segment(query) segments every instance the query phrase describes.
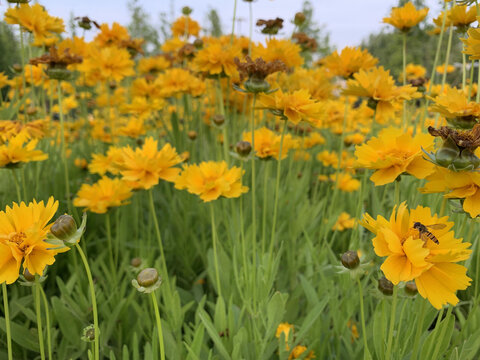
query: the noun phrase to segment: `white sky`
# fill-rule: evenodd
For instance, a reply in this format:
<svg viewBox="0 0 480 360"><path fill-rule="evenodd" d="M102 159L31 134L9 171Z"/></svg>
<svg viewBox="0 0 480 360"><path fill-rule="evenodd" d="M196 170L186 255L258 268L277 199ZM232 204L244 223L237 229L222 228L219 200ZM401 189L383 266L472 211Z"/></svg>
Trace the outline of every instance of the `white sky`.
<svg viewBox="0 0 480 360"><path fill-rule="evenodd" d="M388 15L392 6L396 6L398 0L310 0L314 7L314 17L317 23L325 25L325 29L329 32L332 45L340 49L346 46L357 45L370 34L388 26L382 23L382 18ZM67 24L71 11L76 16L88 16L100 23L117 21L125 26L129 21L129 13L127 7L128 0L44 0L39 2L46 7L51 15L62 17ZM206 19L207 12L212 8L217 10L221 19L224 33L230 33L232 23L234 0L139 0L139 2L148 13L153 24L159 24L159 14L163 12L167 13L169 20L173 10L174 17L180 16L182 6L188 5L195 10L191 16L202 24ZM291 20L296 12L302 9L303 0L258 0L252 3L254 23L258 18L269 19L279 17L284 19L283 34L290 34L292 30ZM243 21L236 25L236 33L248 35L249 4L241 0L237 0L237 17ZM436 17L441 9L440 0L426 0L426 4L430 7L429 18ZM265 37L254 27L254 38L258 41ZM5 0L0 0L0 12L4 12L8 5Z"/></svg>

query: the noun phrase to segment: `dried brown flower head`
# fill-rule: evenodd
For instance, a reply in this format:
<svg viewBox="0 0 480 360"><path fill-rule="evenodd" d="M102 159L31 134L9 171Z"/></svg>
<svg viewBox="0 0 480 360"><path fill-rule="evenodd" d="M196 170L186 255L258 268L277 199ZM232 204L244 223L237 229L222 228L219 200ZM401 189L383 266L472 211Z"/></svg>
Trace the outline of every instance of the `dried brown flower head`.
<svg viewBox="0 0 480 360"><path fill-rule="evenodd" d="M125 48L134 57L137 53L144 54L142 47L144 40L140 38L136 38L134 39L122 40L119 45L119 46Z"/></svg>
<svg viewBox="0 0 480 360"><path fill-rule="evenodd" d="M240 74L241 80L248 78L244 85L247 91L252 92L264 92L268 90L270 86L265 80L266 77L271 74L280 71L286 71L287 69L286 65L281 61L277 60L270 62L266 62L261 58L257 58L253 61L249 56L245 56L245 62L241 62L237 57L234 61Z"/></svg>
<svg viewBox="0 0 480 360"><path fill-rule="evenodd" d="M299 32L292 35L292 39L298 44L301 46L302 50L316 51L318 47L317 41L315 39L308 36L304 33L303 32Z"/></svg>
<svg viewBox="0 0 480 360"><path fill-rule="evenodd" d="M431 126L428 127L428 131L431 135L436 137L440 137L445 140L450 137L454 142L460 149L467 149L473 152L476 148L480 146L480 124L476 124L472 129L468 130L463 130L453 129L447 126L443 126L437 129Z"/></svg>
<svg viewBox="0 0 480 360"><path fill-rule="evenodd" d="M257 20L256 25L260 27L263 26L265 27L260 31L264 34L273 35L277 34L279 30L283 28L283 19L277 17L276 19L266 20L261 19Z"/></svg>
<svg viewBox="0 0 480 360"><path fill-rule="evenodd" d="M78 26L86 30L90 30L92 27L92 23L97 29L101 29L100 28L99 24L95 21L86 16L82 16L84 17L75 17L74 20L78 20Z"/></svg>
<svg viewBox="0 0 480 360"><path fill-rule="evenodd" d="M64 50L63 54L59 54L55 46L51 46L48 53L44 54L41 56L30 60L29 63L33 65L43 64L47 64L51 68L66 68L68 65L82 62L82 57L70 53L68 48Z"/></svg>
<svg viewBox="0 0 480 360"><path fill-rule="evenodd" d="M193 57L196 49L196 47L192 44L187 43L179 49L178 54L179 57L182 58L187 58L189 59Z"/></svg>

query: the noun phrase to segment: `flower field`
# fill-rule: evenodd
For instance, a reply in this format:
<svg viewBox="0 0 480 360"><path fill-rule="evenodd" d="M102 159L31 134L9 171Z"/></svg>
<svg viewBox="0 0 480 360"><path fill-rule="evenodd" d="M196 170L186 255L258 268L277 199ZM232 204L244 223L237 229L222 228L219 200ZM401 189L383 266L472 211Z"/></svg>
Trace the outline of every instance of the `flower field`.
<svg viewBox="0 0 480 360"><path fill-rule="evenodd" d="M396 74L365 48L349 46L318 57L316 39L305 32L307 17L300 11L288 19L257 19L254 1L233 1L250 9L250 36L240 36L233 30L222 36L202 36L203 26L187 6L170 26L171 36L152 54L145 51L143 38L134 38L119 22L100 24L86 16L73 19L78 37L67 34L65 21L36 2L10 0L3 17L20 45L20 62L0 75L0 359L152 359L192 360L215 359L436 359L467 360L480 358L480 254L477 219L480 214L480 28L476 28L480 9L476 1L442 1L443 11L434 15L410 2L394 8L382 19L401 40L402 70ZM409 42L429 16L433 17L436 52L429 67L409 61ZM463 62L455 67L449 61L457 50ZM286 20L295 26L291 35L281 31ZM265 40L252 40L253 24ZM451 45L454 38L461 40L461 50ZM458 77L446 76L456 70Z"/></svg>

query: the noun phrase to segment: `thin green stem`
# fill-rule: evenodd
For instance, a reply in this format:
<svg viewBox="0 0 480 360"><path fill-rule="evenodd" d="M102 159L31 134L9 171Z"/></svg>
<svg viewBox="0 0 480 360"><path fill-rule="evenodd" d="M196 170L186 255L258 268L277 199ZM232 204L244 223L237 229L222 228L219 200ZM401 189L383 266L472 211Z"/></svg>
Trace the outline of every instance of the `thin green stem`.
<svg viewBox="0 0 480 360"><path fill-rule="evenodd" d="M53 359L52 352L52 347L50 322L49 307L48 301L45 293L42 287L40 287L40 289L44 305L45 311L46 322L47 336L47 345L48 357L50 360Z"/></svg>
<svg viewBox="0 0 480 360"><path fill-rule="evenodd" d="M365 354L369 354L369 352L367 340L367 336L365 320L364 308L363 297L362 289L362 285L358 276L356 278L358 286L359 294L360 306L361 318L362 334L364 345L364 357L365 359Z"/></svg>
<svg viewBox="0 0 480 360"><path fill-rule="evenodd" d="M428 349L426 353L427 357L431 352L433 347L435 346L436 342L437 335L439 327L440 324L443 316L444 308L442 308L438 313L436 322L435 327L433 330L432 335L431 333L432 340L429 345Z"/></svg>
<svg viewBox="0 0 480 360"><path fill-rule="evenodd" d="M406 55L407 49L407 34L408 33L404 32L402 38L402 53L403 63L402 61L403 67L403 84L405 87L406 83L406 59L407 53ZM405 99L403 102L403 110L402 114L403 118L403 127L405 130L408 126L407 121L407 104Z"/></svg>
<svg viewBox="0 0 480 360"><path fill-rule="evenodd" d="M11 337L10 318L9 307L7 289L6 282L3 282L2 285L3 301L5 318L6 330L7 342L7 346L8 360L13 360L12 344Z"/></svg>
<svg viewBox="0 0 480 360"><path fill-rule="evenodd" d="M94 360L100 360L99 341L100 335L98 317L97 305L94 286L93 280L90 268L86 257L81 247L80 247L78 243L75 246L81 257L87 275L91 297L94 325L94 333L95 337L94 342Z"/></svg>
<svg viewBox="0 0 480 360"><path fill-rule="evenodd" d="M237 0L234 0L234 7L232 23L232 28L230 42L231 46L233 44L234 38L235 24L236 18L237 4Z"/></svg>
<svg viewBox="0 0 480 360"><path fill-rule="evenodd" d="M216 277L217 289L219 297L223 296L222 295L221 289L221 285L219 273L218 259L217 248L217 234L215 222L215 217L214 212L213 203L210 203L211 226L212 230L212 235L213 253L214 257L215 277Z"/></svg>
<svg viewBox="0 0 480 360"><path fill-rule="evenodd" d="M464 53L462 53L462 90L464 90L466 86L466 54Z"/></svg>
<svg viewBox="0 0 480 360"><path fill-rule="evenodd" d="M390 360L391 358L391 353L393 338L394 329L396 314L396 309L398 294L398 287L396 284L393 289L392 305L391 310L389 328L387 344L386 355L385 359Z"/></svg>
<svg viewBox="0 0 480 360"><path fill-rule="evenodd" d="M271 236L269 248L269 261L271 261L273 254L273 250L275 241L276 225L278 210L279 193L280 193L279 189L280 183L281 171L283 144L284 139L287 127L288 122L285 118L282 131L279 148L279 152L277 165L277 169L275 189L275 195L273 216L272 225Z"/></svg>
<svg viewBox="0 0 480 360"><path fill-rule="evenodd" d="M111 229L110 213L108 211L105 215L105 226L106 230L108 247L109 251L109 257L112 275L112 276L117 277L115 276L116 270L116 262L114 258L114 251L112 242Z"/></svg>
<svg viewBox="0 0 480 360"><path fill-rule="evenodd" d="M160 230L158 222L154 203L153 196L153 189L149 189L148 191L149 197L149 201L150 209L152 217L154 224L157 240L160 252L162 265L164 274L163 275L166 279L168 276L166 261L164 253L163 244Z"/></svg>
<svg viewBox="0 0 480 360"><path fill-rule="evenodd" d="M40 286L41 286L38 280L38 275L36 275L35 278L35 306L36 312L37 328L40 351L41 360L45 360L45 353L44 346L43 331L41 314L40 291Z"/></svg>
<svg viewBox="0 0 480 360"><path fill-rule="evenodd" d="M165 360L165 350L163 336L161 321L161 319L158 305L156 297L154 291L149 294L151 295L152 303L154 308L156 320L158 337L159 341L161 360Z"/></svg>
<svg viewBox="0 0 480 360"><path fill-rule="evenodd" d="M394 182L394 189L395 187L394 194L394 205L398 206L400 202L400 181L396 180Z"/></svg>
<svg viewBox="0 0 480 360"><path fill-rule="evenodd" d="M436 343L442 344L443 340L447 327L445 326L444 325L440 331L439 337L436 339ZM446 322L448 322L452 312L453 308L453 306L449 306L447 310L447 312L446 316L444 320ZM435 346L433 355L431 358L431 359L435 359L439 358L438 355L439 349L440 351L440 346Z"/></svg>
<svg viewBox="0 0 480 360"><path fill-rule="evenodd" d="M22 199L21 193L20 186L17 175L16 174L15 169L12 169L11 172L14 180L17 196L17 200L19 205Z"/></svg>
<svg viewBox="0 0 480 360"><path fill-rule="evenodd" d="M268 191L269 183L270 163L268 160L265 164L264 173L264 178L263 191L264 189L263 198L263 208L262 231L262 238L261 245L262 255L264 254L265 250L266 233L266 229L267 225L266 224L268 209Z"/></svg>
<svg viewBox="0 0 480 360"><path fill-rule="evenodd" d="M414 360L417 358L417 355L419 347L422 331L423 333L423 324L426 312L427 304L426 300L422 299L422 300L419 317L418 317L416 329L412 354L411 359Z"/></svg>
<svg viewBox="0 0 480 360"><path fill-rule="evenodd" d="M252 43L253 27L253 14L252 3L250 0L249 5L249 40L248 55L251 56Z"/></svg>
<svg viewBox="0 0 480 360"><path fill-rule="evenodd" d="M252 210L252 235L251 239L252 261L252 277L253 281L252 288L252 300L255 305L256 293L256 288L255 284L256 278L256 269L257 265L256 256L256 214L256 181L255 158L255 116L256 93L254 93L253 96L252 104L250 121L251 139L252 155L251 160L251 176ZM251 3L249 3L249 4L251 8Z"/></svg>

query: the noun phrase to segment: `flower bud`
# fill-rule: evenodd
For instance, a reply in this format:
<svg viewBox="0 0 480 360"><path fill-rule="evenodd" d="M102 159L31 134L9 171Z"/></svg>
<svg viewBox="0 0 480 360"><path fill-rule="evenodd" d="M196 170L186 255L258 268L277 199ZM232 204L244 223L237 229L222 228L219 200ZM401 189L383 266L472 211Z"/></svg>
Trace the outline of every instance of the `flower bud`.
<svg viewBox="0 0 480 360"><path fill-rule="evenodd" d="M142 264L142 262L141 258L137 257L136 257L132 259L130 263L131 266L137 268Z"/></svg>
<svg viewBox="0 0 480 360"><path fill-rule="evenodd" d="M193 11L193 9L189 8L191 7L185 6L182 9L182 14L187 16L191 14Z"/></svg>
<svg viewBox="0 0 480 360"><path fill-rule="evenodd" d="M38 111L38 109L34 106L29 106L26 111L27 115L31 116L35 115Z"/></svg>
<svg viewBox="0 0 480 360"><path fill-rule="evenodd" d="M83 329L83 333L81 339L82 340L86 342L91 342L95 341L95 326L93 325L89 325Z"/></svg>
<svg viewBox="0 0 480 360"><path fill-rule="evenodd" d="M341 261L344 267L348 269L355 269L360 264L360 260L356 251L346 251L341 257Z"/></svg>
<svg viewBox="0 0 480 360"><path fill-rule="evenodd" d="M215 125L220 126L224 124L225 122L225 116L221 114L215 114L212 119Z"/></svg>
<svg viewBox="0 0 480 360"><path fill-rule="evenodd" d="M245 157L249 155L252 149L250 142L246 141L239 141L236 145L235 150L236 148L236 151L240 156Z"/></svg>
<svg viewBox="0 0 480 360"><path fill-rule="evenodd" d="M189 131L187 135L188 135L189 139L193 141L194 140L197 138L197 132L192 130L190 131Z"/></svg>
<svg viewBox="0 0 480 360"><path fill-rule="evenodd" d="M49 231L57 238L61 240L66 240L73 236L77 230L77 225L73 217L67 214L64 214L57 218Z"/></svg>
<svg viewBox="0 0 480 360"><path fill-rule="evenodd" d="M384 277L383 277L378 280L378 288L384 295L391 296L393 293L393 283Z"/></svg>
<svg viewBox="0 0 480 360"><path fill-rule="evenodd" d="M22 66L20 64L16 63L12 65L13 70L17 73L20 73L22 70Z"/></svg>
<svg viewBox="0 0 480 360"><path fill-rule="evenodd" d="M202 39L200 38L198 38L194 40L193 44L195 48L200 49L203 47L204 43Z"/></svg>
<svg viewBox="0 0 480 360"><path fill-rule="evenodd" d="M296 26L300 26L304 23L306 19L305 15L301 12L297 12L295 15L294 19L294 23Z"/></svg>
<svg viewBox="0 0 480 360"><path fill-rule="evenodd" d="M417 294L418 292L417 286L416 286L415 282L411 281L410 281L405 284L405 292L409 295L413 296Z"/></svg>
<svg viewBox="0 0 480 360"><path fill-rule="evenodd" d="M435 157L436 163L441 166L447 167L458 157L459 153L459 149L457 145L448 137L444 142L441 148L436 152Z"/></svg>
<svg viewBox="0 0 480 360"><path fill-rule="evenodd" d="M162 281L156 269L154 268L146 268L141 271L138 275L136 279L132 280L132 284L139 292L146 293L150 293L154 291L160 287Z"/></svg>
<svg viewBox="0 0 480 360"><path fill-rule="evenodd" d="M367 106L373 110L376 110L378 101L372 98L369 98L367 102Z"/></svg>
<svg viewBox="0 0 480 360"><path fill-rule="evenodd" d="M65 68L52 68L47 68L46 72L50 79L61 80L67 80L71 78L72 72L71 71Z"/></svg>
<svg viewBox="0 0 480 360"><path fill-rule="evenodd" d="M255 93L267 92L270 88L270 85L266 80L262 79L256 79L252 77L248 79L244 83L245 90L248 92Z"/></svg>
<svg viewBox="0 0 480 360"><path fill-rule="evenodd" d="M27 268L25 268L24 271L23 275L26 281L30 282L34 282L35 280L35 275L31 274Z"/></svg>

